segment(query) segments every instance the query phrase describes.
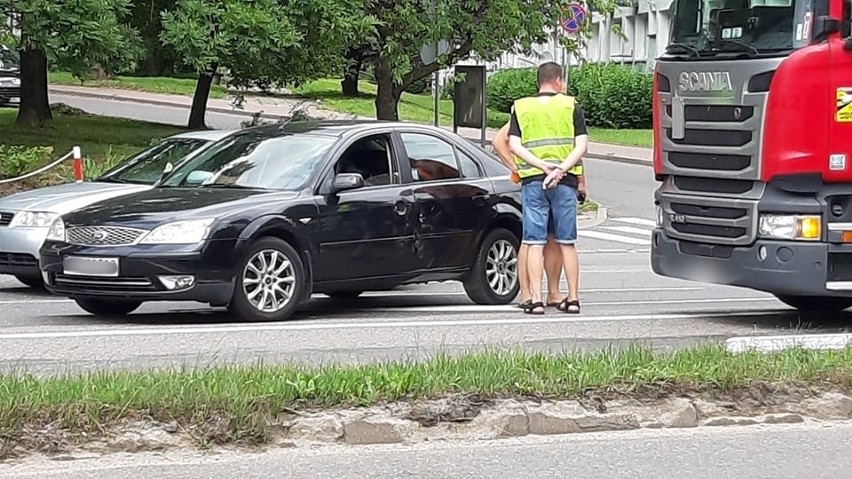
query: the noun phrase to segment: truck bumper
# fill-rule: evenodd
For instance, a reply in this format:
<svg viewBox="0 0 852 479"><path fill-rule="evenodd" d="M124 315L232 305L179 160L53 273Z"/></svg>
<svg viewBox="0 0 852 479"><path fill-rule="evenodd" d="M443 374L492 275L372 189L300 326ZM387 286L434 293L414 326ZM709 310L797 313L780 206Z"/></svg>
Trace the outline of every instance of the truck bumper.
<svg viewBox="0 0 852 479"><path fill-rule="evenodd" d="M830 245L826 243L808 243L800 242L759 240L753 245L714 251L715 246L707 246L704 255L684 253L681 241L667 237L658 227L652 234L651 260L653 272L662 276L701 282L742 287L779 295L841 297L852 297L852 249L843 245Z"/></svg>

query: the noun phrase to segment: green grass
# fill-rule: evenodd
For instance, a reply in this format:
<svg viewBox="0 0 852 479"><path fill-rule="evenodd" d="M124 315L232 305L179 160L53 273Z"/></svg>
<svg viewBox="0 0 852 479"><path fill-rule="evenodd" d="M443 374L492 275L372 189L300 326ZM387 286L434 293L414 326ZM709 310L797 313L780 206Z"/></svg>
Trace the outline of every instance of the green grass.
<svg viewBox="0 0 852 479"><path fill-rule="evenodd" d="M734 355L713 344L666 354L635 347L626 350L554 355L516 351L492 351L453 357L441 355L425 363L401 362L343 367L249 366L143 372L107 372L39 378L29 375L0 375L0 447L5 437L8 446L23 438L26 431L52 424L76 432L98 434L117 421L149 416L156 420L200 427L215 419L226 418L227 434L221 442L248 439L261 442L267 438L268 428L282 410L372 405L388 401L426 399L448 394L479 394L487 397L528 396L569 399L593 390L616 390L626 395L653 387L667 391L728 392L758 383L847 386L852 378L852 348L844 351L817 351L789 350L774 354L749 353Z"/></svg>
<svg viewBox="0 0 852 479"><path fill-rule="evenodd" d="M190 96L194 94L196 86L196 80L164 77L132 77L120 76L112 79L96 80L87 80L81 84L80 80L69 73L61 72L50 72L49 77L49 83L57 85L76 86L132 90L151 93ZM212 85L210 94L210 98L220 99L227 98L227 91L223 85Z"/></svg>
<svg viewBox="0 0 852 479"><path fill-rule="evenodd" d="M0 142L6 145L39 146L52 146L58 156L64 155L75 145L80 146L84 156L96 159L102 158L111 152L117 154L131 154L149 145L153 139L163 138L185 130L176 127L145 122L111 117L84 114L78 115L71 115L54 112L53 121L45 127L35 129L18 127L15 123L17 110L0 110L0 129L3 133Z"/></svg>
<svg viewBox="0 0 852 479"><path fill-rule="evenodd" d="M589 199L587 199L584 203L580 205L580 213L589 214L597 212L599 208L599 204Z"/></svg>
<svg viewBox="0 0 852 479"><path fill-rule="evenodd" d="M87 178L91 178L122 159L148 146L155 139L163 138L180 132L182 129L170 126L117 118L84 114L77 115L53 111L53 121L43 128L32 129L19 127L15 123L17 111L10 109L0 109L0 144L11 146L38 147L52 147L54 152L51 158L47 159L46 163L65 155L75 146L80 146L84 159L84 168L87 174ZM14 183L0 187L0 195L24 189L49 185L69 181L70 161L67 167L52 171L21 183ZM42 166L42 164L26 165L26 171L32 171ZM4 168L0 157L0 171Z"/></svg>

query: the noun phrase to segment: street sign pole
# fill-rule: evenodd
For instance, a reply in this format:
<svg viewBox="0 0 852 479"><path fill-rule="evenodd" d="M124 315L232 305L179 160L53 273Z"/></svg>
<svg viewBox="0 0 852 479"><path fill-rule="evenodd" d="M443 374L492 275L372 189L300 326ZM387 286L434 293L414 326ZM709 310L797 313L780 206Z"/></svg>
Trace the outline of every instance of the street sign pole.
<svg viewBox="0 0 852 479"><path fill-rule="evenodd" d="M433 74L433 85L434 107L434 126L438 128L440 121L440 74L438 69ZM432 0L431 5L431 10L433 26L437 20L437 11L436 0ZM439 54L439 45L437 39L435 45L435 55L436 61Z"/></svg>

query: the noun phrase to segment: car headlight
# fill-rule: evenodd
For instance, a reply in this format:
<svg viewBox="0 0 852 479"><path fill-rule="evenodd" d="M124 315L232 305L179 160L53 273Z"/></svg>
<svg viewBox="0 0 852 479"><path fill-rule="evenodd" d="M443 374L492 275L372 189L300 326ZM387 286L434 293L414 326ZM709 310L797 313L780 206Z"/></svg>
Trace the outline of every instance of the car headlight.
<svg viewBox="0 0 852 479"><path fill-rule="evenodd" d="M214 219L201 219L195 220L180 221L166 224L158 227L153 230L140 241L141 244L196 244L202 242L207 236L209 232L209 228Z"/></svg>
<svg viewBox="0 0 852 479"><path fill-rule="evenodd" d="M49 228L59 216L58 214L47 212L41 212L21 211L16 213L9 225L10 228L17 227L45 228Z"/></svg>
<svg viewBox="0 0 852 479"><path fill-rule="evenodd" d="M822 234L821 217L818 215L792 215L766 214L759 217L759 233L761 237L776 239L805 240L811 241L820 240Z"/></svg>
<svg viewBox="0 0 852 479"><path fill-rule="evenodd" d="M66 235L64 222L61 217L56 218L50 226L48 232L46 236L46 240L51 241L62 242L66 242Z"/></svg>

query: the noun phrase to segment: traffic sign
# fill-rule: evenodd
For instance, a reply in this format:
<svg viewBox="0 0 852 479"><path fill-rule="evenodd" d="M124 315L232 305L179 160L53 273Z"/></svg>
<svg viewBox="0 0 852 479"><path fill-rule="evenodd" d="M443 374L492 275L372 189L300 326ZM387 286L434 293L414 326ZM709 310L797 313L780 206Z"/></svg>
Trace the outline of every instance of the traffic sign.
<svg viewBox="0 0 852 479"><path fill-rule="evenodd" d="M576 33L581 30L583 24L586 18L586 9L579 3L572 3L568 8L566 12L563 13L564 17L561 23L562 28L568 33Z"/></svg>

